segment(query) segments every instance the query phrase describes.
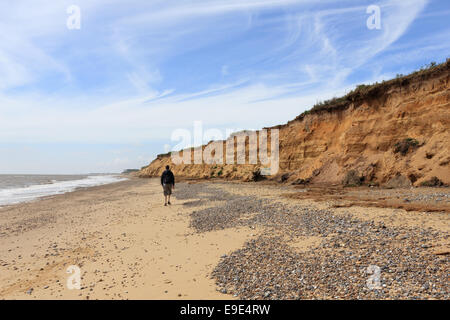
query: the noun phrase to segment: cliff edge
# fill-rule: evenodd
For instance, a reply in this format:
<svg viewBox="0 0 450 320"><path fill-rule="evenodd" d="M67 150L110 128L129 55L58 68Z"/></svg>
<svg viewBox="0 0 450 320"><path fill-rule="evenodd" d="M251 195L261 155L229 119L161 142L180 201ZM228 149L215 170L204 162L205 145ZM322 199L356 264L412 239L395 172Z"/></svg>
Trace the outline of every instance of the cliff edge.
<svg viewBox="0 0 450 320"><path fill-rule="evenodd" d="M450 59L445 63L429 67L405 76L368 86L362 85L343 97L330 100L319 104L286 124L273 127L279 130L279 173L267 178L292 183L318 183L355 185L364 184L397 187L450 184ZM218 177L226 179L237 179L246 181L256 179L261 165L201 164L182 164L174 165L169 154L159 156L139 172L140 177L160 176L166 165L170 164L175 175L190 178L207 178Z"/></svg>

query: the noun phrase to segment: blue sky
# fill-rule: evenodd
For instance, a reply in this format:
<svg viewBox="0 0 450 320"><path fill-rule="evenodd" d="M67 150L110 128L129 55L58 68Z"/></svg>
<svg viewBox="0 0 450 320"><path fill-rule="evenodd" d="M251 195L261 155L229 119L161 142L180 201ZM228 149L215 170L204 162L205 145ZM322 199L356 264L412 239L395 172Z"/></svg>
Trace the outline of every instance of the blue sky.
<svg viewBox="0 0 450 320"><path fill-rule="evenodd" d="M202 121L204 129L215 128L222 130L254 129L287 122L319 101L344 94L360 83L370 83L408 73L432 61L443 62L450 54L450 3L445 0L388 0L382 1L318 0L146 0L94 0L38 0L34 1L4 0L0 5L0 173L66 173L115 172L148 164L156 154L162 153L179 143L171 140L172 131L179 128L192 130L194 121ZM368 29L366 22L370 15L365 11L369 5L378 5L381 11L381 29ZM66 25L68 17L67 8L71 5L79 6L81 14L81 29L68 29Z"/></svg>

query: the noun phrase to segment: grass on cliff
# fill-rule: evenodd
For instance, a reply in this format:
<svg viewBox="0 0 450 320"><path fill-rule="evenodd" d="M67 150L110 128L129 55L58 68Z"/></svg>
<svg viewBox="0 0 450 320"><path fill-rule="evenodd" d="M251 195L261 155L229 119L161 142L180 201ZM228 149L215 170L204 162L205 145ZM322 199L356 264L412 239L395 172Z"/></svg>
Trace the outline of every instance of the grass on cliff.
<svg viewBox="0 0 450 320"><path fill-rule="evenodd" d="M311 109L304 112L295 118L294 121L303 119L306 115L318 113L325 111L327 112L346 109L351 103L355 103L370 99L376 98L382 96L391 86L405 86L414 80L418 79L422 80L426 80L437 73L444 72L450 70L450 57L445 60L447 61L440 64L433 62L420 68L419 70L413 72L408 75L399 74L393 79L369 85L362 84L357 86L354 90L342 97L337 97L324 101L316 103Z"/></svg>

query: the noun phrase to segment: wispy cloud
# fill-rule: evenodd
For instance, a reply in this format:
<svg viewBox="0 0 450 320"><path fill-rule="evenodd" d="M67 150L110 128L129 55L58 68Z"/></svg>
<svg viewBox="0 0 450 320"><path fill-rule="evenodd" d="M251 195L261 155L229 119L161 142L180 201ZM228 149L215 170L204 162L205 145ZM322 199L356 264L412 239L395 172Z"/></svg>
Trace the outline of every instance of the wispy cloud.
<svg viewBox="0 0 450 320"><path fill-rule="evenodd" d="M449 22L436 11L426 9L434 4L427 0L377 0L382 12L382 30L368 30L366 25L368 1L262 0L197 0L186 2L171 0L139 1L100 0L94 1L78 0L82 16L82 30L71 31L66 28L67 8L73 1L38 0L33 2L15 1L0 4L0 117L0 143L134 143L170 139L170 131L178 127L189 127L194 120L203 120L206 125L220 127L230 126L255 128L287 121L300 113L317 101L343 93L358 82L368 82L388 76L409 67L395 68L402 56L413 64L417 60L413 54L440 56L449 49L444 40L450 29ZM423 47L408 32L415 21L423 23L432 14L446 26L438 33L424 26L420 37ZM163 152L159 143L153 147L152 153Z"/></svg>

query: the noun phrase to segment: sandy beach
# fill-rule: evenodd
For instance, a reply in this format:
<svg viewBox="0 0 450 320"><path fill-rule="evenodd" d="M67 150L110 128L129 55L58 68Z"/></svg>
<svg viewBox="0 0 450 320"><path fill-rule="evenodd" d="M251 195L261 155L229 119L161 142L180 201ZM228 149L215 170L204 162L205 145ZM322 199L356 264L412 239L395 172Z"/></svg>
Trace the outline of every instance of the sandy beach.
<svg viewBox="0 0 450 320"><path fill-rule="evenodd" d="M133 180L78 191L34 202L0 209L0 269L0 297L4 299L98 299L214 299L229 298L215 290L214 280L209 279L208 275L221 256L228 251L237 249L249 238L249 232L245 228L213 232L206 235L193 233L189 228L189 210L176 200L171 207L164 207L161 188L157 180ZM79 266L82 272L81 290L68 290L66 284L68 276L66 269L71 265Z"/></svg>
<svg viewBox="0 0 450 320"><path fill-rule="evenodd" d="M131 179L127 181L85 189L32 202L0 208L0 299L237 299L365 299L414 298L449 299L448 275L450 222L448 214L449 189L425 189L425 200L444 205L442 211L429 212L407 211L398 207L386 208L345 205L345 197L318 199L292 186L251 183L213 182L178 183L172 206L164 207L161 187L157 179ZM382 287L378 290L366 289L368 265L380 265ZM81 271L81 289L68 290L68 266L78 266ZM349 191L352 197L359 191L355 190Z"/></svg>

